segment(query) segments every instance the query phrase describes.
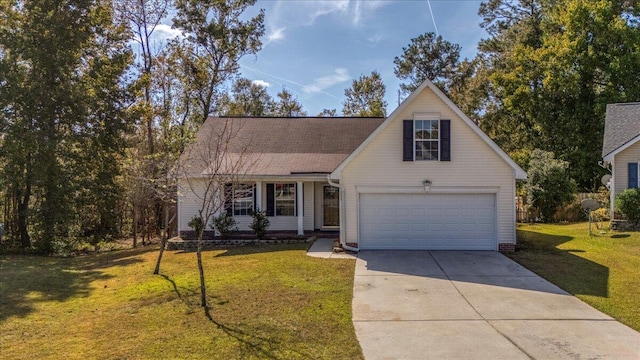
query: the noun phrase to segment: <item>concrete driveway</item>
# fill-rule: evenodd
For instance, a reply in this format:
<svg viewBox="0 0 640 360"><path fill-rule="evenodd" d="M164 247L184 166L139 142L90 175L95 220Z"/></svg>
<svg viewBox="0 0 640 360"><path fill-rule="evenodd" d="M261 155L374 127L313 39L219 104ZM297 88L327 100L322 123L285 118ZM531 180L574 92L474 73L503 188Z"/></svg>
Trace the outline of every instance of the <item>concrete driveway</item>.
<svg viewBox="0 0 640 360"><path fill-rule="evenodd" d="M366 359L633 359L640 360L640 334L589 306L497 252L431 251L361 251L358 256L355 273L353 308L353 318L355 329Z"/></svg>

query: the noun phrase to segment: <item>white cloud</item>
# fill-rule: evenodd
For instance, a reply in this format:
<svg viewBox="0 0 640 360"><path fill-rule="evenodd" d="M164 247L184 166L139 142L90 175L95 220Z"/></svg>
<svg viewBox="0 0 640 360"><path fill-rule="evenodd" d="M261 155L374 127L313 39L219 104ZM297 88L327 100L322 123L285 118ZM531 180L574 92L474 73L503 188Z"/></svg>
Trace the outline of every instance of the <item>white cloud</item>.
<svg viewBox="0 0 640 360"><path fill-rule="evenodd" d="M243 65L242 68L263 76L270 78L278 82L285 82L293 85L299 88L304 89L307 85L302 84L291 79L289 79L270 74L264 72L245 65ZM318 91L318 92L333 98L341 101L342 98L330 93L323 91Z"/></svg>
<svg viewBox="0 0 640 360"><path fill-rule="evenodd" d="M356 26L360 24L362 18L370 15L378 9L384 6L388 5L392 3L392 1L380 0L354 0L353 3L352 23Z"/></svg>
<svg viewBox="0 0 640 360"><path fill-rule="evenodd" d="M265 38L265 44L280 40L284 35L285 26L290 31L298 27L314 26L317 19L325 16L328 17L338 18L356 27L364 24L382 7L393 3L393 1L383 0L333 0L311 1L290 1L278 0L267 15L267 27L275 30L269 31Z"/></svg>
<svg viewBox="0 0 640 360"><path fill-rule="evenodd" d="M393 3L393 1L383 0L331 0L327 1L312 1L302 2L305 4L307 14L309 14L310 20L306 25L313 25L316 19L325 15L331 15L333 14L345 17L355 26L360 25L363 19L368 17L379 8Z"/></svg>
<svg viewBox="0 0 640 360"><path fill-rule="evenodd" d="M306 5L311 8L309 14L310 12L310 19L311 23L308 25L311 25L318 17L326 15L337 12L342 13L348 12L349 6L349 0L344 0L334 1L330 0L328 1L321 1L305 2L305 6Z"/></svg>
<svg viewBox="0 0 640 360"><path fill-rule="evenodd" d="M281 27L276 29L269 32L266 36L265 46L266 45L273 42L275 42L284 39L285 35L284 36L285 27Z"/></svg>
<svg viewBox="0 0 640 360"><path fill-rule="evenodd" d="M366 40L373 46L377 45L378 43L384 39L383 35L381 34L377 34L377 33L367 38Z"/></svg>
<svg viewBox="0 0 640 360"><path fill-rule="evenodd" d="M353 24L356 25L358 25L360 21L361 15L361 8L360 10L361 1L355 1L354 8Z"/></svg>
<svg viewBox="0 0 640 360"><path fill-rule="evenodd" d="M334 85L348 81L350 77L347 70L343 68L336 68L333 74L328 75L317 78L310 84L304 86L302 89L305 93L313 93L324 92L324 90Z"/></svg>
<svg viewBox="0 0 640 360"><path fill-rule="evenodd" d="M268 87L272 86L271 85L269 82L262 80L254 80L253 79L252 84L267 88Z"/></svg>
<svg viewBox="0 0 640 360"><path fill-rule="evenodd" d="M370 10L375 10L384 6L389 5L393 3L393 1L385 0L369 0L363 1L361 0L364 7Z"/></svg>
<svg viewBox="0 0 640 360"><path fill-rule="evenodd" d="M156 39L166 40L174 38L182 35L180 30L174 29L170 25L166 24L158 24L155 28L153 33L153 37L158 38Z"/></svg>

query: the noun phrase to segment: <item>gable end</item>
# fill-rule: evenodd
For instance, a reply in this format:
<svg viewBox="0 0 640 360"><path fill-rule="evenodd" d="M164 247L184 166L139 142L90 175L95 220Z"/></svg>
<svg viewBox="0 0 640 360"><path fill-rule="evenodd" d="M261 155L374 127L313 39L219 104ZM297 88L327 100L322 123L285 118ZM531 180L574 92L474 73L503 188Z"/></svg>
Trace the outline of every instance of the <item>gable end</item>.
<svg viewBox="0 0 640 360"><path fill-rule="evenodd" d="M370 134L365 141L364 141L328 176L333 179L340 179L342 172L347 165L360 153L404 111L427 87L468 126L478 136L504 161L514 170L515 179L526 179L528 174L518 165L470 119L441 91L429 80L426 80L388 116L377 129ZM405 157L405 151L406 145L403 143L403 161ZM403 124L403 141L405 132ZM449 160L445 160L450 162L450 148L449 149ZM450 147L450 134L448 143Z"/></svg>

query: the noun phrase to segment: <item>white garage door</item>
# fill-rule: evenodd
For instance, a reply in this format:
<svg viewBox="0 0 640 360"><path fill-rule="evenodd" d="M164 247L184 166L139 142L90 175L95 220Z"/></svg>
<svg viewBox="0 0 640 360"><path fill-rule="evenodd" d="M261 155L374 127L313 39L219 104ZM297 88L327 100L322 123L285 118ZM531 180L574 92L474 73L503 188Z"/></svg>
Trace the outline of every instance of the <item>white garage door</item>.
<svg viewBox="0 0 640 360"><path fill-rule="evenodd" d="M496 250L496 217L495 194L361 194L359 207L360 215L360 249L413 249L436 250Z"/></svg>

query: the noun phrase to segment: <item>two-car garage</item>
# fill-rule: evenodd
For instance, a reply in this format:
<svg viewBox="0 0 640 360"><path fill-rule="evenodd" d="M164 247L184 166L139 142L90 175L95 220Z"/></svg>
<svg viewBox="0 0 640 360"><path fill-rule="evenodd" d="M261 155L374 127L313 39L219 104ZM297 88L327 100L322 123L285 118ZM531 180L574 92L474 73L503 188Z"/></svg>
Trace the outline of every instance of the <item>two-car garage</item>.
<svg viewBox="0 0 640 360"><path fill-rule="evenodd" d="M496 194L492 193L429 194L421 193L396 194L384 193L360 193L359 198L359 249L458 250L497 250L496 219Z"/></svg>

